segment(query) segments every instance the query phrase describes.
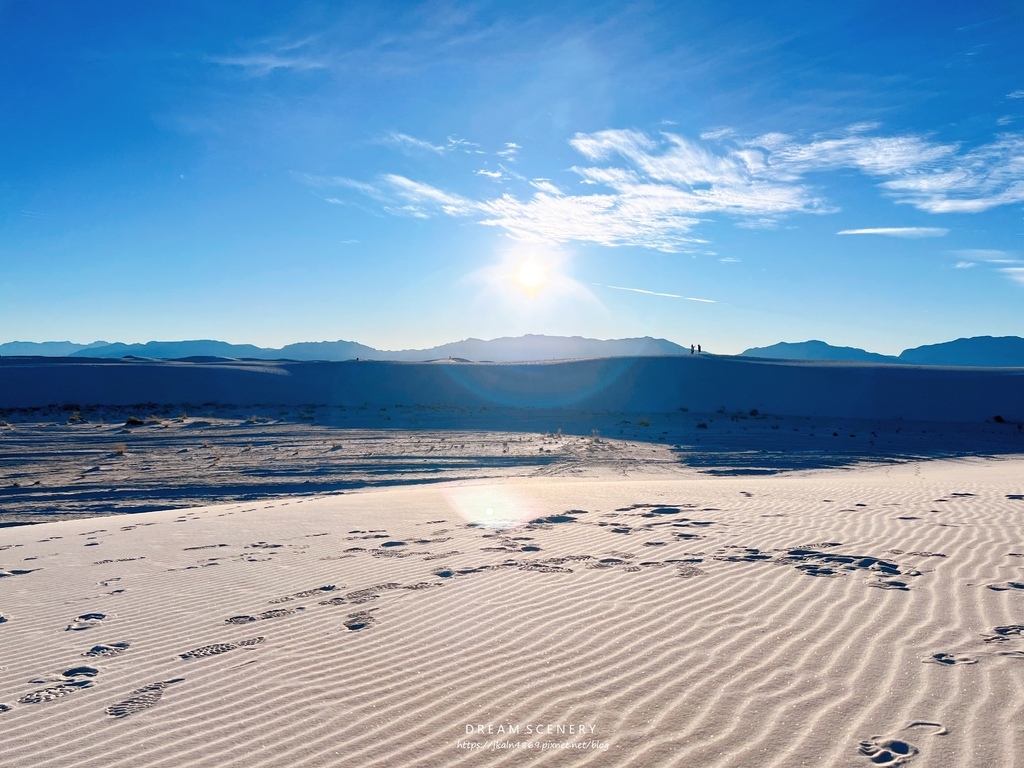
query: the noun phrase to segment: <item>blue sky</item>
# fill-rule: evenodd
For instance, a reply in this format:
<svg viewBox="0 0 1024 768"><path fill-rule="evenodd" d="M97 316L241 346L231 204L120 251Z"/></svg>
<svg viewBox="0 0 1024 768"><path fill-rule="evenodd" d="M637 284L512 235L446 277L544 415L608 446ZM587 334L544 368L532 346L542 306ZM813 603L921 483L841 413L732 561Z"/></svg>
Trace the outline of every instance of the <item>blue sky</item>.
<svg viewBox="0 0 1024 768"><path fill-rule="evenodd" d="M1018 1L906 3L734 2L371 3L0 3L0 340L127 341L212 338L274 346L301 340L348 339L387 349L423 347L463 338L542 333L611 338L652 335L729 354L764 344L813 338L885 352L972 335L1024 335L1024 8Z"/></svg>

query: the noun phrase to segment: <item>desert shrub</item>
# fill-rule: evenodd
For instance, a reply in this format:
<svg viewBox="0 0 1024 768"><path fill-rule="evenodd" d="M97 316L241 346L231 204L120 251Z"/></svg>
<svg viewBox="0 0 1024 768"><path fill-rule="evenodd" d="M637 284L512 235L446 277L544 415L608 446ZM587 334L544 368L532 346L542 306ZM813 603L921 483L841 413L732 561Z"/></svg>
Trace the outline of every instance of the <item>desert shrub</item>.
<svg viewBox="0 0 1024 768"><path fill-rule="evenodd" d="M647 419L640 419L635 423L639 426L646 427L650 427L650 421Z"/></svg>
<svg viewBox="0 0 1024 768"><path fill-rule="evenodd" d="M112 453L115 455L125 455L127 451L126 450L126 446L124 443L120 443L113 446Z"/></svg>
<svg viewBox="0 0 1024 768"><path fill-rule="evenodd" d="M708 429L708 424L704 422L701 422L696 425L697 430L698 429Z"/></svg>
<svg viewBox="0 0 1024 768"><path fill-rule="evenodd" d="M131 414L125 422L125 426L142 426L145 422L141 419Z"/></svg>
<svg viewBox="0 0 1024 768"><path fill-rule="evenodd" d="M758 409L754 408L749 411L748 415L752 417L755 417L759 415L759 413Z"/></svg>
<svg viewBox="0 0 1024 768"><path fill-rule="evenodd" d="M1001 424L1006 423L1005 419L1000 415L996 415L993 419L994 423L999 423Z"/></svg>
<svg viewBox="0 0 1024 768"><path fill-rule="evenodd" d="M67 420L69 424L74 423L79 423L85 420L84 419L80 410L74 410Z"/></svg>

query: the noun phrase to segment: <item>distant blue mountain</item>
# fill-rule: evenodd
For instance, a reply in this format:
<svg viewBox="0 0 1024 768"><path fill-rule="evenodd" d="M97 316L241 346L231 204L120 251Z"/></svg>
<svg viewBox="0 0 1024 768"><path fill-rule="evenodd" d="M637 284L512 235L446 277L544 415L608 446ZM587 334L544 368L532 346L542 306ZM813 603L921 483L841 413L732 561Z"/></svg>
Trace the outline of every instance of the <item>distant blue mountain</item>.
<svg viewBox="0 0 1024 768"><path fill-rule="evenodd" d="M649 337L613 340L601 340L573 337L526 335L519 337L506 337L490 340L469 339L421 350L382 351L355 342L345 341L294 343L278 349L210 340L175 341L155 341L142 344L97 344L67 352L56 351L47 353L37 351L27 353L106 358L134 357L168 359L221 357L234 358L313 360L346 360L355 359L402 361L423 361L439 359L503 362L629 356L648 356L689 354L689 350L669 341ZM5 354L26 354L10 352Z"/></svg>
<svg viewBox="0 0 1024 768"><path fill-rule="evenodd" d="M1024 367L1024 338L1013 336L996 337L988 336L963 338L948 342L923 346L903 351L899 357L899 362L911 364L953 366L1008 367Z"/></svg>
<svg viewBox="0 0 1024 768"><path fill-rule="evenodd" d="M21 356L69 356L78 351L107 346L109 342L99 341L88 344L80 344L64 341L38 342L26 342L14 341L0 344L0 355Z"/></svg>
<svg viewBox="0 0 1024 768"><path fill-rule="evenodd" d="M746 349L741 355L777 359L891 363L901 362L900 358L866 351L858 348L833 346L818 340L810 340L805 342L795 343L782 342L766 347Z"/></svg>

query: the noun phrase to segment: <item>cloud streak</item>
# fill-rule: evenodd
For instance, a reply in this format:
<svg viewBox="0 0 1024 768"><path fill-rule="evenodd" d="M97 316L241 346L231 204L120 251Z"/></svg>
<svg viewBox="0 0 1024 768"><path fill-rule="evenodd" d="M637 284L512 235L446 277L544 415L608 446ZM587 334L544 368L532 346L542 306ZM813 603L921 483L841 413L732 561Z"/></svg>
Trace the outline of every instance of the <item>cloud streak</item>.
<svg viewBox="0 0 1024 768"><path fill-rule="evenodd" d="M949 229L940 227L899 227L897 228L876 228L850 229L837 232L838 235L880 235L893 237L914 239L921 238L942 237L948 234Z"/></svg>
<svg viewBox="0 0 1024 768"><path fill-rule="evenodd" d="M702 298L688 297L676 294L656 292L648 290L635 288L608 285L602 286L611 289L631 292L660 297L671 298L703 303L718 303L714 300Z"/></svg>

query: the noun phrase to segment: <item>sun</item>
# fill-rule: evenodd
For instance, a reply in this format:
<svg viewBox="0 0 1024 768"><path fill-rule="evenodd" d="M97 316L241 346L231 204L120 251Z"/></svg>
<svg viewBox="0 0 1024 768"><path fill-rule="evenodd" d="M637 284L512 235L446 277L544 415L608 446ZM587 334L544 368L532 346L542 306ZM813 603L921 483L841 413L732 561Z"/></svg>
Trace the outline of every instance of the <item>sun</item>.
<svg viewBox="0 0 1024 768"><path fill-rule="evenodd" d="M533 292L539 290L544 284L547 278L547 271L544 265L537 261L532 259L528 259L520 264L515 274L515 280L519 286L529 292Z"/></svg>

